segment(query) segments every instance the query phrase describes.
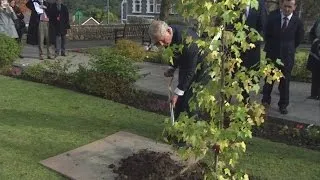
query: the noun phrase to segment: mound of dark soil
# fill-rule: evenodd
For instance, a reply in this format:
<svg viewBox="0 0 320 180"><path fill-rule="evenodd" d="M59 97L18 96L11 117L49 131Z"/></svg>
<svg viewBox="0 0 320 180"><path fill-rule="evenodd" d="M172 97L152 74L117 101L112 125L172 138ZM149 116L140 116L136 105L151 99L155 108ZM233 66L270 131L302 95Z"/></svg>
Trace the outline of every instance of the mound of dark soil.
<svg viewBox="0 0 320 180"><path fill-rule="evenodd" d="M170 158L170 153L162 153L144 150L140 151L140 152L121 160L119 168L112 165L108 167L113 168L113 172L118 174L117 180L164 180L170 177L177 175L184 167L180 164ZM176 180L200 180L202 176L199 168L198 170L187 172L177 177Z"/></svg>

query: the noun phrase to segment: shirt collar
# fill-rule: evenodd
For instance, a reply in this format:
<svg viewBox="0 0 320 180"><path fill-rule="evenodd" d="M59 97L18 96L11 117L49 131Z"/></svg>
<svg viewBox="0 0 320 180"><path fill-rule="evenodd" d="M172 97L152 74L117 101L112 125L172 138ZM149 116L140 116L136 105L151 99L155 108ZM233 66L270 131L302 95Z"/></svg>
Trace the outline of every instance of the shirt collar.
<svg viewBox="0 0 320 180"><path fill-rule="evenodd" d="M292 19L293 13L291 13L288 17L287 15L288 21L290 21L291 17ZM281 18L282 20L285 16L286 17L282 12L283 11L279 11L281 12Z"/></svg>

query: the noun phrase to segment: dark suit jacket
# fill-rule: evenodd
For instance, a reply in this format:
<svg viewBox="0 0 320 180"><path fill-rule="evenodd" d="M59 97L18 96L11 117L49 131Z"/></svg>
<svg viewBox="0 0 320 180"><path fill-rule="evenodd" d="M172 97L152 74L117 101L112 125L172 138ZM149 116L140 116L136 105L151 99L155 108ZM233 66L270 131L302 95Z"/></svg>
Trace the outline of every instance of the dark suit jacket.
<svg viewBox="0 0 320 180"><path fill-rule="evenodd" d="M196 68L199 63L203 61L204 55L203 56L200 54L200 50L196 44L194 43L187 45L186 44L183 39L183 35L185 32L188 36L192 36L193 39L197 39L199 38L195 31L194 31L190 28L178 25L171 25L172 31L173 29L173 34L172 45L179 45L184 44L184 49L183 47L182 52L178 51L175 52L174 61L174 68L179 68L178 88L183 91L188 91L192 83L195 79L196 72Z"/></svg>
<svg viewBox="0 0 320 180"><path fill-rule="evenodd" d="M294 64L295 53L297 48L303 39L304 35L304 30L302 21L298 17L294 15L291 18L285 31L282 33L281 26L281 14L279 10L274 10L278 12L271 12L268 17L266 28L265 39L266 43L265 47L266 57L275 60L279 58L282 62L287 70L291 71Z"/></svg>
<svg viewBox="0 0 320 180"><path fill-rule="evenodd" d="M70 29L69 14L67 7L65 5L61 4L61 9L59 10L58 11L57 4L55 3L51 5L50 12L49 16L50 22L55 28L54 29L56 35L66 35L67 33L67 29Z"/></svg>
<svg viewBox="0 0 320 180"><path fill-rule="evenodd" d="M26 7L30 9L31 10L31 14L29 22L27 38L27 44L36 45L38 45L38 31L40 19L40 15L38 15L36 11L33 3L32 0L30 0L26 3ZM54 26L49 25L49 39L50 44L54 44L55 40L54 36L52 34ZM47 8L45 11L48 16L49 16L49 14L50 4L45 1L43 3ZM40 4L38 0L36 0L34 1ZM48 41L48 40L45 40L45 44Z"/></svg>
<svg viewBox="0 0 320 180"><path fill-rule="evenodd" d="M250 8L248 18L247 16L246 24L250 27L248 28L253 28L259 32L263 37L264 35L265 28L267 17L267 11L264 4L264 0L260 0L259 3L259 7L258 9ZM255 65L258 65L260 61L261 51L261 47L260 49L261 42L256 42L254 43L256 47L256 48L251 49L242 54L243 65L248 68L249 68Z"/></svg>
<svg viewBox="0 0 320 180"><path fill-rule="evenodd" d="M320 17L314 24L311 29L309 35L309 39L311 42L312 43L316 38L320 38L320 37L317 37L317 31L316 33L317 28L320 24Z"/></svg>

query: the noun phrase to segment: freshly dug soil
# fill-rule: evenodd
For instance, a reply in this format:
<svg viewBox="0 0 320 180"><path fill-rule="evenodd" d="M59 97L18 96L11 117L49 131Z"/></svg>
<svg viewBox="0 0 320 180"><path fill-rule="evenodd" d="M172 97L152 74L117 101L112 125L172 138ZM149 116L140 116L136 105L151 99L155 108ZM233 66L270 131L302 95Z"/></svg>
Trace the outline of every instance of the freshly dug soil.
<svg viewBox="0 0 320 180"><path fill-rule="evenodd" d="M120 166L116 168L113 164L109 165L109 168L113 168L113 172L118 174L117 180L164 180L170 177L177 175L184 167L180 164L170 158L170 153L162 153L144 150L139 152L120 161ZM202 176L200 168L196 169L196 170L184 173L175 179L177 180L200 180Z"/></svg>

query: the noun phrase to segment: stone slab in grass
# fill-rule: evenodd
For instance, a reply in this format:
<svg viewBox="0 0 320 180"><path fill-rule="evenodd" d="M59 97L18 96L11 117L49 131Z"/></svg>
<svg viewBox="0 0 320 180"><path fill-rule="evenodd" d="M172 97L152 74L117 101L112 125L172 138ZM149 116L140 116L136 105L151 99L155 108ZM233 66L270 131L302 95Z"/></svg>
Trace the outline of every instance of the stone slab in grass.
<svg viewBox="0 0 320 180"><path fill-rule="evenodd" d="M143 149L147 149L151 151L160 152L168 152L172 153L171 158L178 161L179 160L176 154L173 153L173 151L169 145L158 143L150 139L136 135L131 133L125 132L120 131L105 138L94 142L84 146L78 148L44 160L39 163L67 177L72 179L83 180L108 179L106 180L112 179L116 176L108 166L111 164L117 165L120 160L129 156Z"/></svg>

